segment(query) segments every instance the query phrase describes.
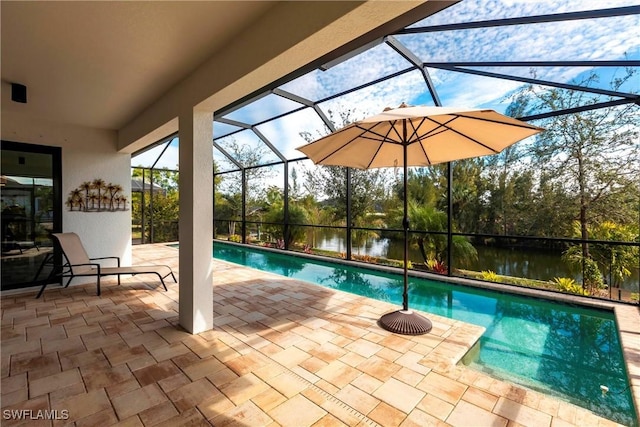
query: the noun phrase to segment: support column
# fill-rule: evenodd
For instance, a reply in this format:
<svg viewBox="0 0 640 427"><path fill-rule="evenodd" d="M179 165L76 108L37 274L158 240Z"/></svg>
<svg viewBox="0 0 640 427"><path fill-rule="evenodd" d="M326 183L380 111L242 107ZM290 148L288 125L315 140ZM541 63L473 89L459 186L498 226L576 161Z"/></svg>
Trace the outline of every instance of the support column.
<svg viewBox="0 0 640 427"><path fill-rule="evenodd" d="M191 333L196 334L213 328L213 300L212 277L213 196L212 113L203 111L185 111L179 116L179 209L179 321L180 325Z"/></svg>

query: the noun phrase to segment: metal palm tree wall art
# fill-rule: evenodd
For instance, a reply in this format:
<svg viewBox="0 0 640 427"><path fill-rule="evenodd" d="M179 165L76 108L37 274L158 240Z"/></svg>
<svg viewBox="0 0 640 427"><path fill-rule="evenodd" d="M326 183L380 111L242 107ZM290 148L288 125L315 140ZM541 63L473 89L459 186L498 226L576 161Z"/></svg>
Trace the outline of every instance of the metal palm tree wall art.
<svg viewBox="0 0 640 427"><path fill-rule="evenodd" d="M120 184L106 183L103 179L97 178L92 181L86 181L69 193L66 204L70 211L89 212L111 212L127 210L128 197L122 194L123 188Z"/></svg>

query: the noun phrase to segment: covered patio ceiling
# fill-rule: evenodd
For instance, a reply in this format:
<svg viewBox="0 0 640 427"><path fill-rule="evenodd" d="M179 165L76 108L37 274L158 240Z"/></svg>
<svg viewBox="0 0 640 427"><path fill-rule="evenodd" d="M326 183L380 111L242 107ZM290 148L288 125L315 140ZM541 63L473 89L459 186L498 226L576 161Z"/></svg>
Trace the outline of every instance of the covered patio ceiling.
<svg viewBox="0 0 640 427"><path fill-rule="evenodd" d="M2 53L3 109L25 109L24 105L3 102L8 93L5 81L25 84L28 89L28 105L32 113L53 121L103 129L120 129L160 96L182 80L194 69L271 9L276 2L270 1L226 2L190 2L188 8L178 2L34 2L2 1Z"/></svg>
<svg viewBox="0 0 640 427"><path fill-rule="evenodd" d="M367 42L392 28L397 29L408 24L416 12L420 17L441 9L456 1L411 1L387 3L384 8L375 2L350 1L332 2L316 1L294 2L271 1L119 2L43 2L3 1L1 5L2 33L2 111L8 117L118 132L118 151L129 153L142 148L176 130L179 111L189 108L214 111L323 56L340 55L342 51ZM11 82L27 86L28 104L11 102Z"/></svg>
<svg viewBox="0 0 640 427"><path fill-rule="evenodd" d="M214 117L214 157L218 171L232 171L245 167L238 158L234 158L233 146L249 146L262 154L259 165L275 164L304 157L294 148L305 143L304 134L317 138L335 128L341 112L349 112L349 119L356 120L404 102L416 105L440 105L475 108L491 108L504 113L513 99L512 95L521 87L528 84L586 92L600 101L569 111L551 111L522 119L529 120L607 106L638 103L639 80L635 78L615 91L610 88L611 80L622 75L625 69L640 69L640 43L634 35L640 23L640 6L637 1L594 2L535 2L492 2L490 6L478 0L465 0L424 18L417 15L413 24L378 38L333 60L301 69L215 112ZM159 141L156 147L148 151L143 150L132 160L135 166L175 169L177 163L177 135L173 134ZM598 80L582 81L593 71L602 77Z"/></svg>

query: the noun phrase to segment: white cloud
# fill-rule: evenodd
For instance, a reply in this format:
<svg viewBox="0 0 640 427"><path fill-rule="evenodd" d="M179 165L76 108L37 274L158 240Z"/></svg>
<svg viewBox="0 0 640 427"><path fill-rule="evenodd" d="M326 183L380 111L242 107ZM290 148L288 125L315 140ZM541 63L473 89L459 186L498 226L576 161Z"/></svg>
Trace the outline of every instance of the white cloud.
<svg viewBox="0 0 640 427"><path fill-rule="evenodd" d="M640 16L631 16L511 26L410 35L401 35L396 37L423 60L443 62L449 61L576 60L621 59L626 52L640 56L638 33ZM325 71L316 70L282 86L283 89L313 101L317 101L409 67L409 63L385 43ZM465 0L423 21L420 25L432 25L598 9L638 4L638 0L589 0L585 1L517 0ZM414 104L433 104L421 73L416 71L325 102L319 106L325 111L354 111L353 120L379 112L386 107L394 107L403 102ZM431 77L444 104L453 106L502 108L506 106L504 96L521 86L519 82L475 76L440 70L431 70ZM305 130L318 137L326 132L322 123L312 110L308 109L261 126L260 129L288 159L300 156L294 148L305 143L299 134ZM295 107L291 102L270 94L256 103L228 116L253 123ZM568 83L589 69L582 67L541 67L536 70L536 76L541 79ZM521 68L482 68L488 71L530 77L530 70ZM245 137L251 132L240 132L236 137L239 143L254 145L258 143L253 136Z"/></svg>
<svg viewBox="0 0 640 427"><path fill-rule="evenodd" d="M164 148L164 144L151 149L132 158L131 163L133 167L139 166L148 168L155 164L155 169L160 169L164 168L174 170L178 168L179 157L177 142L173 142L162 155L158 161L158 157Z"/></svg>

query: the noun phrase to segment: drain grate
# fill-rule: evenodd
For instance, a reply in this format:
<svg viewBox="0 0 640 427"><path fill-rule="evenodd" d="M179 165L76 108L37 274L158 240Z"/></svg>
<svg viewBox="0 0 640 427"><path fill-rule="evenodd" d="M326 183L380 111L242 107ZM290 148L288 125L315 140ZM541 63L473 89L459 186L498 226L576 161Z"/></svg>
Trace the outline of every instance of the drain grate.
<svg viewBox="0 0 640 427"><path fill-rule="evenodd" d="M324 397L329 401L337 405L356 418L362 423L364 423L373 427L384 427L379 424L354 408L318 386L291 370L284 366L279 364L283 368L285 373L303 383L316 392ZM338 420L340 417L332 413Z"/></svg>

